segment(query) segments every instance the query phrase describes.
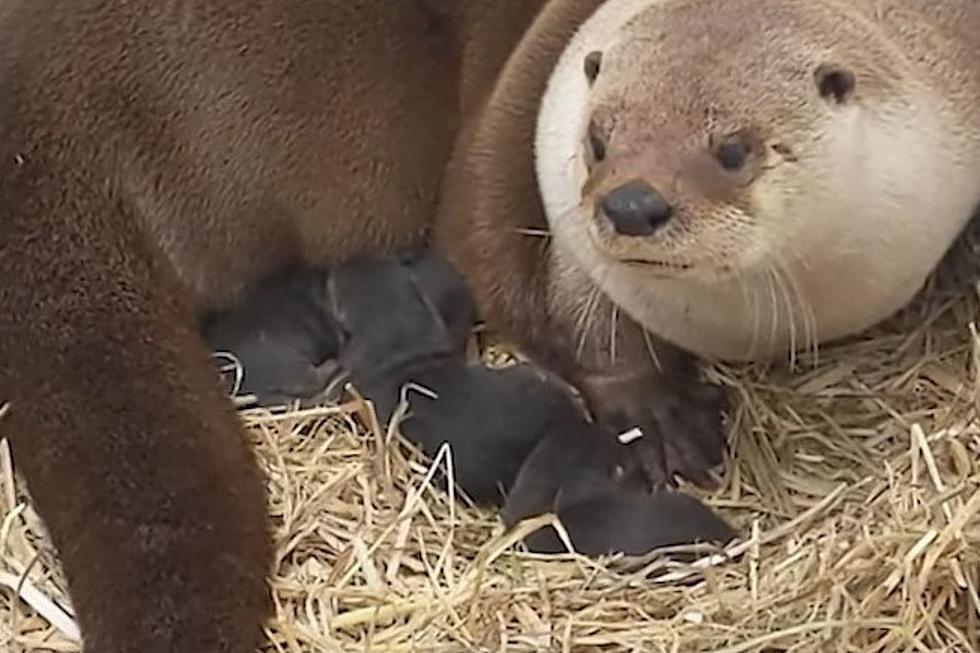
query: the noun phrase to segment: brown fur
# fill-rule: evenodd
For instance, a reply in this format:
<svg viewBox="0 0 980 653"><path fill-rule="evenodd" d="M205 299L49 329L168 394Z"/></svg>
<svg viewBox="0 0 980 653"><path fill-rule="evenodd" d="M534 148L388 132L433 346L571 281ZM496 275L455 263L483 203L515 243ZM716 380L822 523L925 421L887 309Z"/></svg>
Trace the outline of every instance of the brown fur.
<svg viewBox="0 0 980 653"><path fill-rule="evenodd" d="M434 208L444 165L463 109L477 103L505 55L543 0L497 0L493 3L430 0L206 1L5 0L0 9L0 394L11 406L2 428L61 556L88 653L253 651L269 606L265 586L272 546L262 485L236 416L220 390L209 354L194 328L197 313L232 305L253 283L291 264L325 264L359 251L389 249L419 239Z"/></svg>
<svg viewBox="0 0 980 653"><path fill-rule="evenodd" d="M578 25L602 4L603 0L584 0L580 2L551 2L512 54L484 107L460 138L450 164L439 211L436 241L458 268L466 272L479 304L500 331L522 338L540 356L556 362L571 343L559 343L549 329L547 260L548 242L538 233L547 229L538 193L533 156L534 126L538 105L552 66Z"/></svg>

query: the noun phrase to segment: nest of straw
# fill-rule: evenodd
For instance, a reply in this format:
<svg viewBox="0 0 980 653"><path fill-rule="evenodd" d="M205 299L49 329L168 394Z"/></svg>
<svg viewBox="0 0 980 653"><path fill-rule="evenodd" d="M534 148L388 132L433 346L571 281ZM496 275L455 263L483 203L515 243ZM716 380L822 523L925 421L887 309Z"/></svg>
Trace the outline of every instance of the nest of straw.
<svg viewBox="0 0 980 653"><path fill-rule="evenodd" d="M753 365L711 368L710 377L730 388L735 400L730 438L731 457L721 488L704 498L738 527L743 537L722 554L708 552L694 565L667 564L660 558L591 560L574 556L533 556L515 543L523 533L505 534L493 511L475 509L433 487L432 477L447 468L445 456L430 464L373 421L363 401L276 416L261 412L243 413L267 479L279 553L271 579L277 612L267 628L269 652L344 651L471 651L619 653L646 651L780 652L835 651L870 653L980 650L980 431L976 414L980 395L980 337L976 334L978 241L975 229L965 236L913 306L872 332L820 351L819 360L800 359L796 367ZM0 586L0 650L78 651L57 560L4 448L0 449L0 584L17 585L23 598Z"/></svg>

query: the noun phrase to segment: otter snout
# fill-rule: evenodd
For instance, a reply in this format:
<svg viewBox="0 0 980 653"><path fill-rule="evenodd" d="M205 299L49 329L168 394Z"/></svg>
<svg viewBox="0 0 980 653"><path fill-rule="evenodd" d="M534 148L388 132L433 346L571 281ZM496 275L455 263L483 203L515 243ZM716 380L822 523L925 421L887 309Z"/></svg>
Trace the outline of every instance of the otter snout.
<svg viewBox="0 0 980 653"><path fill-rule="evenodd" d="M599 210L618 234L626 236L650 236L670 220L674 211L669 202L653 186L642 180L631 180L613 189L599 201Z"/></svg>

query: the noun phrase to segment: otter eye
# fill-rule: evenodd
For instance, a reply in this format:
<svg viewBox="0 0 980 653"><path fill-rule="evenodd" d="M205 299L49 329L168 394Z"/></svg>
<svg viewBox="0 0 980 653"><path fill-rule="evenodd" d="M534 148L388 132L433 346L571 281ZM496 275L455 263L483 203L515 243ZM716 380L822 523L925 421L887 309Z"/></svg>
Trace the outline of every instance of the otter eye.
<svg viewBox="0 0 980 653"><path fill-rule="evenodd" d="M851 71L838 66L826 64L818 67L815 72L814 76L820 96L826 100L839 104L845 103L853 94L856 84L855 76Z"/></svg>
<svg viewBox="0 0 980 653"><path fill-rule="evenodd" d="M597 163L602 162L606 157L606 145L599 133L599 130L595 123L590 123L588 131L588 139L589 147L593 161Z"/></svg>
<svg viewBox="0 0 980 653"><path fill-rule="evenodd" d="M724 169L732 171L740 169L744 164L748 155L748 151L745 145L740 142L731 142L720 145L715 154L717 159Z"/></svg>
<svg viewBox="0 0 980 653"><path fill-rule="evenodd" d="M719 164L728 171L736 171L742 168L745 164L753 150L751 139L746 133L737 133L726 137L713 144L714 155Z"/></svg>
<svg viewBox="0 0 980 653"><path fill-rule="evenodd" d="M601 51L592 51L585 57L583 65L586 78L590 85L596 80L601 68L602 56L603 56Z"/></svg>

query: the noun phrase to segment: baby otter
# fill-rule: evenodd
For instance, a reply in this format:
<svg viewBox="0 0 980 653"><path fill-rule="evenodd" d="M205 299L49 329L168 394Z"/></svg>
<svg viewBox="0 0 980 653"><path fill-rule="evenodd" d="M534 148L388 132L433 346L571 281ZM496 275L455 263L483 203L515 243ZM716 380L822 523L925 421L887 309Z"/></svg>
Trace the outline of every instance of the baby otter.
<svg viewBox="0 0 980 653"><path fill-rule="evenodd" d="M248 294L240 305L228 310L208 316L202 326L204 337L219 362L226 362L229 356L239 375L236 394L254 396L257 405L269 407L295 403L308 404L320 398L338 372L336 360L339 353L337 327L324 302L327 272L317 269L303 269L265 281Z"/></svg>
<svg viewBox="0 0 980 653"><path fill-rule="evenodd" d="M564 391L543 383L541 373L529 365L519 365L497 370L466 362L461 335L471 313L470 300L460 279L433 254L413 254L407 257L361 257L331 269L327 286L330 307L341 331L340 363L359 392L371 400L382 423L388 423L404 395L410 409L398 428L407 439L419 445L425 454L433 457L444 443L451 445L455 481L476 503L499 504L502 500L501 489L511 485L522 463L547 428L562 401L568 401ZM420 388L420 392L404 392L410 383Z"/></svg>
<svg viewBox="0 0 980 653"><path fill-rule="evenodd" d="M736 535L727 523L696 498L680 492L660 487L650 489L638 471L636 455L628 451L630 445L623 445L581 420L567 420L562 428L553 429L541 440L525 462L510 492L502 514L504 523L511 526L527 517L554 511L567 533L576 552L592 556L611 554L642 555L661 547L699 543L726 543ZM525 537L524 544L531 552L558 553L567 550L554 528L544 527Z"/></svg>

